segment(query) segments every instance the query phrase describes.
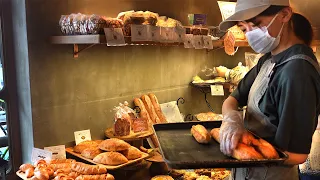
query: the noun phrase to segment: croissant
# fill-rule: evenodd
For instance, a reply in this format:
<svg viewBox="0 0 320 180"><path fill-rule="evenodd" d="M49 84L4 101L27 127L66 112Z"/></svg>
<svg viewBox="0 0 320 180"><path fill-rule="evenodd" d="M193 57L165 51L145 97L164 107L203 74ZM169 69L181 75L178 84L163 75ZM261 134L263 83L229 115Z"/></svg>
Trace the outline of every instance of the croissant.
<svg viewBox="0 0 320 180"><path fill-rule="evenodd" d="M74 171L84 175L90 175L99 174L103 174L107 173L107 171L106 167L101 166L97 165L90 165L79 162L74 162L76 163L72 163L71 169Z"/></svg>
<svg viewBox="0 0 320 180"><path fill-rule="evenodd" d="M32 169L34 169L34 166L30 164L22 164L19 168L22 172L26 172L27 170L31 168Z"/></svg>

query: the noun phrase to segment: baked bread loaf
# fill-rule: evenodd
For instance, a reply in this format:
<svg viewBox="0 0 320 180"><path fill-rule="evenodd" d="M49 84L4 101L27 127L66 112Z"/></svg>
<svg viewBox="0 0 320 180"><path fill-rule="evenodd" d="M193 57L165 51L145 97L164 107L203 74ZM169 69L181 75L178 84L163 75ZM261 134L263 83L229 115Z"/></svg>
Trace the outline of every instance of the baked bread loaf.
<svg viewBox="0 0 320 180"><path fill-rule="evenodd" d="M67 175L71 173L71 171L72 173L71 168L67 168L65 169L57 169L54 173L54 175L55 177L61 174Z"/></svg>
<svg viewBox="0 0 320 180"><path fill-rule="evenodd" d="M240 160L246 160L259 159L263 159L263 156L252 147L242 143L238 143L237 148L233 150L232 156L237 159Z"/></svg>
<svg viewBox="0 0 320 180"><path fill-rule="evenodd" d="M115 180L114 176L108 173L106 179L107 180Z"/></svg>
<svg viewBox="0 0 320 180"><path fill-rule="evenodd" d="M220 139L218 138L220 138L219 134L220 128L215 128L210 131L210 135L218 142L220 143Z"/></svg>
<svg viewBox="0 0 320 180"><path fill-rule="evenodd" d="M134 133L146 131L148 131L149 128L148 121L147 119L140 117L142 118L136 118L132 119L132 129Z"/></svg>
<svg viewBox="0 0 320 180"><path fill-rule="evenodd" d="M191 129L191 133L198 143L206 144L210 142L211 138L210 134L209 133L205 127L201 125L193 125Z"/></svg>
<svg viewBox="0 0 320 180"><path fill-rule="evenodd" d="M130 148L122 152L122 153L128 160L132 160L140 158L142 156L142 152L138 149L135 147L131 146Z"/></svg>
<svg viewBox="0 0 320 180"><path fill-rule="evenodd" d="M254 146L256 147L257 151L261 153L262 154L264 158L269 159L275 159L279 158L279 155L276 150L271 144L264 140L260 138L259 140L255 141Z"/></svg>
<svg viewBox="0 0 320 180"><path fill-rule="evenodd" d="M109 138L111 139L104 140L104 141L100 143L99 148L104 151L122 151L127 149L130 148L131 145L124 141L116 138Z"/></svg>
<svg viewBox="0 0 320 180"><path fill-rule="evenodd" d="M123 164L128 162L128 159L122 154L118 152L107 152L97 155L93 160L94 162L107 165L118 165Z"/></svg>
<svg viewBox="0 0 320 180"><path fill-rule="evenodd" d="M105 167L97 165L90 165L79 162L74 162L76 163L72 163L71 169L73 170L71 171L74 171L84 175L90 175L103 174L107 173L107 169Z"/></svg>
<svg viewBox="0 0 320 180"><path fill-rule="evenodd" d="M115 130L113 131L115 136L126 136L130 134L131 125L130 120L129 118L124 118L123 117L115 119L114 125L113 129Z"/></svg>
<svg viewBox="0 0 320 180"><path fill-rule="evenodd" d="M154 177L150 180L174 180L171 176L165 175L159 175Z"/></svg>
<svg viewBox="0 0 320 180"><path fill-rule="evenodd" d="M147 119L148 123L149 125L149 123L153 123L153 121L152 121L148 112L144 104L140 98L135 98L134 101L135 106L139 107L140 111L140 117L146 119Z"/></svg>
<svg viewBox="0 0 320 180"><path fill-rule="evenodd" d="M90 147L92 148L88 148L82 151L81 156L82 156L84 157L92 160L94 157L103 152L98 148L100 147Z"/></svg>
<svg viewBox="0 0 320 180"><path fill-rule="evenodd" d="M163 113L161 109L160 105L157 98L154 94L151 93L149 94L148 95L151 101L155 111L158 117L159 118L161 123L165 123L167 122L166 118Z"/></svg>
<svg viewBox="0 0 320 180"><path fill-rule="evenodd" d="M84 141L80 143L73 148L73 151L81 154L83 150L84 150L91 147L98 147L99 144L97 142L93 141Z"/></svg>
<svg viewBox="0 0 320 180"><path fill-rule="evenodd" d="M59 169L70 169L71 168L71 164L73 163L61 163L57 164L50 164L49 167L53 169L55 171Z"/></svg>
<svg viewBox="0 0 320 180"><path fill-rule="evenodd" d="M66 163L70 163L77 162L73 159L53 159L55 160L51 160L50 163L51 164L55 164Z"/></svg>
<svg viewBox="0 0 320 180"><path fill-rule="evenodd" d="M160 123L160 120L157 115L155 111L151 101L149 97L150 96L144 95L142 95L141 98L142 102L143 102L146 109L147 110L150 117L153 123Z"/></svg>

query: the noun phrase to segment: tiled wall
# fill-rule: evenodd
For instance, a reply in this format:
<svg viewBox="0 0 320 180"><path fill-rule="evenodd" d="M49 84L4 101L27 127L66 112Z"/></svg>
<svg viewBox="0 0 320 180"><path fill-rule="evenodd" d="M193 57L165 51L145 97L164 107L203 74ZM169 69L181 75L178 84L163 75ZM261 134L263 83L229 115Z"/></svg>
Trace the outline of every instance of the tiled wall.
<svg viewBox="0 0 320 180"><path fill-rule="evenodd" d="M181 47L143 47L139 46L123 47L107 47L103 45L98 45L81 53L77 59L72 58L72 45L51 45L48 40L51 35L59 35L58 22L61 14L69 14L74 12L93 13L114 17L119 12L132 9L139 10L149 10L181 20L185 25L187 13L204 13L209 15L207 23L217 26L221 18L216 1L206 0L164 0L160 1L148 0L120 0L116 1L104 0L52 0L48 1L36 0L27 0L27 17L32 103L33 122L34 132L34 146L39 147L70 143L74 141L73 132L79 130L90 129L92 134L93 138L103 138L105 129L113 124L113 107L120 102L127 101L132 102L133 98L149 92L154 92L158 97L160 103L176 100L180 97L185 97L186 103L180 106L181 112L185 114L209 111L205 103L203 95L197 90L189 86L190 81L204 66L213 67L221 64L231 68L244 59L244 52L249 49L241 48L234 57L226 56L223 50L207 53L203 50L192 50ZM217 113L221 112L222 97L208 97Z"/></svg>

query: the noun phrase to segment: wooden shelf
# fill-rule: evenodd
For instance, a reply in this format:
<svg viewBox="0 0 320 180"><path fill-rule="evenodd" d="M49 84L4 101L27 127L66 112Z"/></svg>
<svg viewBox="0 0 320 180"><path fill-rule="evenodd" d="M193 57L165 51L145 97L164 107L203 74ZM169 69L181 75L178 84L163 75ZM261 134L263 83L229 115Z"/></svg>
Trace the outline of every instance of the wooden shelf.
<svg viewBox="0 0 320 180"><path fill-rule="evenodd" d="M53 44L72 44L74 47L74 57L76 58L80 52L92 47L92 46L100 44L107 44L106 40L105 35L72 35L68 36L52 36L49 41ZM127 45L145 45L152 46L152 45L159 46L182 46L185 44L183 43L170 43L150 42L152 41L144 42L133 42L131 41L131 37L125 37L125 41ZM235 42L235 47L249 47L248 41L244 40L239 40ZM217 49L218 48L220 48L224 46L224 44L223 40L216 40L214 41L213 42L213 47ZM315 40L312 42L312 46L317 47L315 46L320 46L320 40ZM80 50L79 49L78 45L87 45L87 46Z"/></svg>

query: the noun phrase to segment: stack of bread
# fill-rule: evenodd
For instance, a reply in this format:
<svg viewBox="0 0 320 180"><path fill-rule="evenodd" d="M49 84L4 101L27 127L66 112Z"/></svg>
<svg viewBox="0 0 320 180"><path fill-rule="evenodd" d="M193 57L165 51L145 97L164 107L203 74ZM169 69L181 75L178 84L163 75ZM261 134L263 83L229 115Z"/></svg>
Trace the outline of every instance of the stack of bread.
<svg viewBox="0 0 320 180"><path fill-rule="evenodd" d="M121 102L119 106L115 108L116 111L114 121L113 132L114 136L127 136L133 133L143 132L144 131L148 131L149 129L148 123L148 119L142 117L138 118L136 112L128 106L128 102L125 101L123 105Z"/></svg>
<svg viewBox="0 0 320 180"><path fill-rule="evenodd" d="M116 166L127 163L130 160L134 160L142 157L143 153L138 149L132 146L126 142L122 140L116 138L113 138L102 141L85 141L80 143L73 148L73 151L77 153L81 154L82 157L92 160L97 163L112 166Z"/></svg>
<svg viewBox="0 0 320 180"><path fill-rule="evenodd" d="M102 141L99 145L100 150L104 151L104 152L96 156L93 160L95 162L101 164L115 166L120 165L126 163L130 160L134 160L139 158L143 155L141 151L135 147L132 146L126 142L122 140L114 138L113 138Z"/></svg>
<svg viewBox="0 0 320 180"><path fill-rule="evenodd" d="M23 176L32 180L47 180L51 179L58 180L112 180L116 179L111 174L107 173L107 169L105 167L97 165L90 165L78 162L72 159L62 159L60 160L52 160L48 163L44 160L38 160L34 165L30 164L24 164L20 166L20 170Z"/></svg>
<svg viewBox="0 0 320 180"><path fill-rule="evenodd" d="M162 111L159 103L157 97L153 94L151 93L147 95L143 95L139 98L135 98L134 100L134 104L140 109L140 117L148 120L149 125L152 126L153 124L160 123L167 123L166 117L164 115ZM155 136L156 135L154 135L150 137L154 146L159 148L159 144Z"/></svg>

